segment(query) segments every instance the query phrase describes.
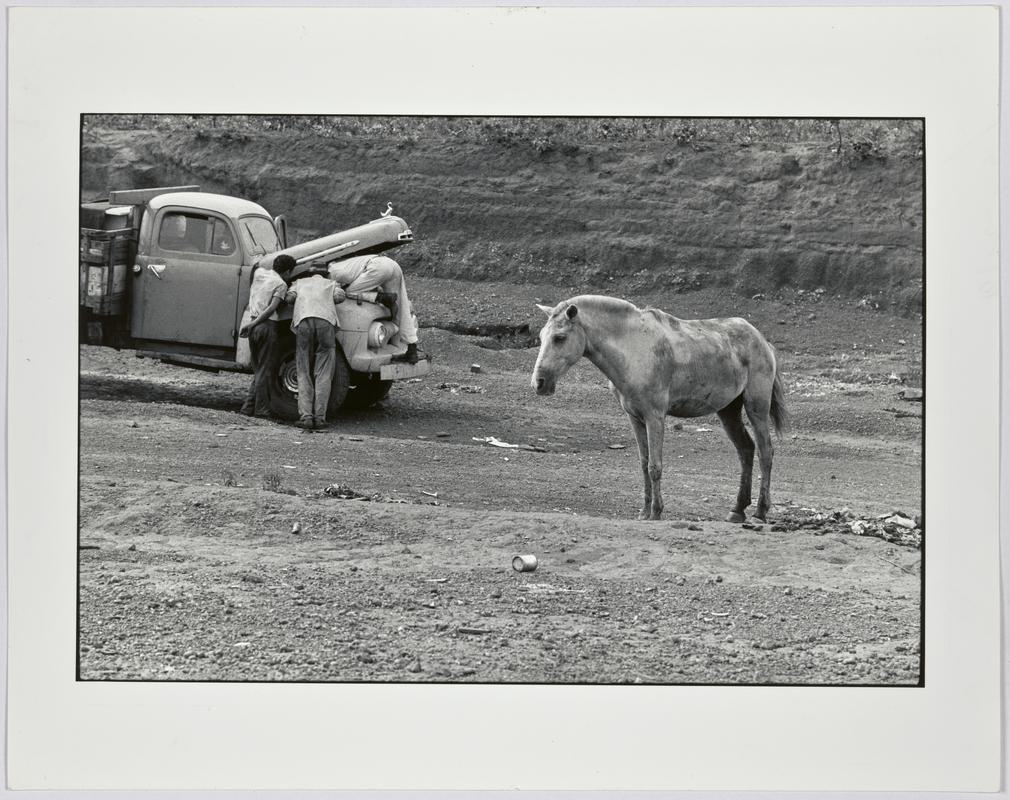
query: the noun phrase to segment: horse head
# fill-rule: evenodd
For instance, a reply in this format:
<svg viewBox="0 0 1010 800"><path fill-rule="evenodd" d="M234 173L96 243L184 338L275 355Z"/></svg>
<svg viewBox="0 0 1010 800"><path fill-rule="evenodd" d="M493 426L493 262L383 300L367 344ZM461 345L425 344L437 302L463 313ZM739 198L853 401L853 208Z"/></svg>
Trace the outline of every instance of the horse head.
<svg viewBox="0 0 1010 800"><path fill-rule="evenodd" d="M554 393L557 380L574 364L582 357L586 348L586 333L578 316L578 306L567 302L553 308L537 304L539 308L548 316L548 320L540 332L540 350L531 379L531 385L539 395L550 395Z"/></svg>

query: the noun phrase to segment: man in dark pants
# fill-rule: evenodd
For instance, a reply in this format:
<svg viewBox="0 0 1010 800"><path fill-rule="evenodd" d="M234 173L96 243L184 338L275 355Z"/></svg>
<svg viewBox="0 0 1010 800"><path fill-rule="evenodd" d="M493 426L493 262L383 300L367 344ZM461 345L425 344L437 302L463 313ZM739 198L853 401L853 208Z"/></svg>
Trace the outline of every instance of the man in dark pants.
<svg viewBox="0 0 1010 800"><path fill-rule="evenodd" d="M299 427L309 430L326 428L326 417L336 357L336 331L337 319L335 305L345 300L345 293L335 282L327 278L323 271L310 270L295 278L286 296L287 302L294 302L292 327L296 335L296 361L298 380Z"/></svg>
<svg viewBox="0 0 1010 800"><path fill-rule="evenodd" d="M251 360L254 371L247 398L240 412L248 416L270 417L269 379L276 355L277 331L277 309L284 301L287 290L285 277L295 265L294 258L282 254L270 265L257 267L251 285L248 308L250 320L240 331L239 336L243 338L249 337Z"/></svg>

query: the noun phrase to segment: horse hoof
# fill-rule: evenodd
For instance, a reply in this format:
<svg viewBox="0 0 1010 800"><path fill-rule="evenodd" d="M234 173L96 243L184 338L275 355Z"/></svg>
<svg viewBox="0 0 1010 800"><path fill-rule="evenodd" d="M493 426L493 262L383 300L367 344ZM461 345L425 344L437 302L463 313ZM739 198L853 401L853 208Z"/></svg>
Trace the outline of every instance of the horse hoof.
<svg viewBox="0 0 1010 800"><path fill-rule="evenodd" d="M754 520L759 522L762 523L766 523L767 521L765 516L760 516L756 514L753 517Z"/></svg>
<svg viewBox="0 0 1010 800"><path fill-rule="evenodd" d="M731 523L743 523L746 519L745 514L738 512L732 512L727 516L727 521Z"/></svg>

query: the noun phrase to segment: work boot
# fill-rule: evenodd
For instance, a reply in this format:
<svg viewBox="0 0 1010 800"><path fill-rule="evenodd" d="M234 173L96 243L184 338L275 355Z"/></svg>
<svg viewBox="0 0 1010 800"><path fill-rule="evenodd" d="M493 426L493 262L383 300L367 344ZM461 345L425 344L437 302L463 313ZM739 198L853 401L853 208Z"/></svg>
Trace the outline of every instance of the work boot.
<svg viewBox="0 0 1010 800"><path fill-rule="evenodd" d="M415 364L424 357L424 353L419 353L417 343L408 343L406 351L402 354L392 357L391 361L401 363Z"/></svg>
<svg viewBox="0 0 1010 800"><path fill-rule="evenodd" d="M314 427L314 421L312 417L307 417L298 420L295 424L298 427L307 430L312 430Z"/></svg>

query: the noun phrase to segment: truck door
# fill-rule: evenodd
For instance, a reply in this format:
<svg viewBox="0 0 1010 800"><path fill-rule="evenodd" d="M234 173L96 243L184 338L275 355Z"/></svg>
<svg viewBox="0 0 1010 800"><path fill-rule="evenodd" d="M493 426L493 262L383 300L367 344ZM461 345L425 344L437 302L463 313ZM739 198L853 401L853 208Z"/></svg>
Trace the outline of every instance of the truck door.
<svg viewBox="0 0 1010 800"><path fill-rule="evenodd" d="M138 254L136 262L141 270L134 275L131 331L133 338L222 347L235 346L235 322L242 258L233 227L227 218L210 212L168 207L160 210L152 224L147 252Z"/></svg>

